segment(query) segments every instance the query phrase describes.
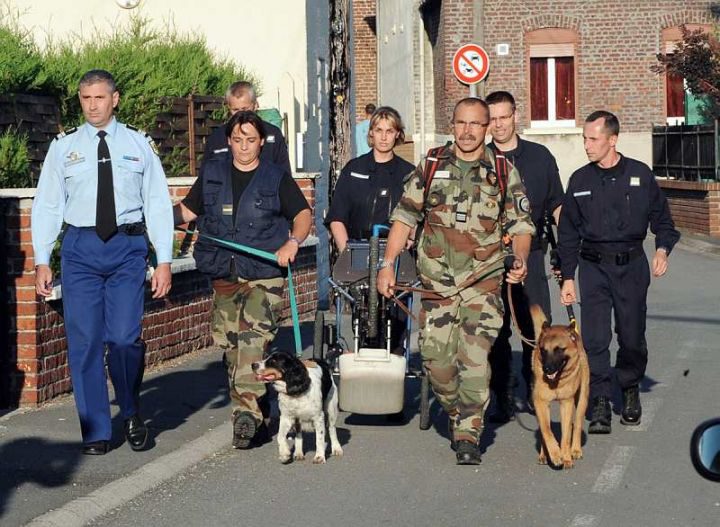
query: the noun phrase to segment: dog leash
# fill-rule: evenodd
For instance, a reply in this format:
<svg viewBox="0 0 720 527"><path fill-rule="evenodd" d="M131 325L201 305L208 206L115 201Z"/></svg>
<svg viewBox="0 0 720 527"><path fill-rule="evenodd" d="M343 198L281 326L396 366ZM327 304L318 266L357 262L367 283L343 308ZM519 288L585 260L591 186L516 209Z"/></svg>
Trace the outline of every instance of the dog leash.
<svg viewBox="0 0 720 527"><path fill-rule="evenodd" d="M203 234L196 230L191 230L176 228L176 230L192 235L197 235L202 238L209 240L219 245L221 245L277 263L278 258L275 254L248 246ZM300 335L299 320L295 291L292 276L291 266L288 261L288 284L291 313L295 344L295 352L298 357L302 356L302 348Z"/></svg>

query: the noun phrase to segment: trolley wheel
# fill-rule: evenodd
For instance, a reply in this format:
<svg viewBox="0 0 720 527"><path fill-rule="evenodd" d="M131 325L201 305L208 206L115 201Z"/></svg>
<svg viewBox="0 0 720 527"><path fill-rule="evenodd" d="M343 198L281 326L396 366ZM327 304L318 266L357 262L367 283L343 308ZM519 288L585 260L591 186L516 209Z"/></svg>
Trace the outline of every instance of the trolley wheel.
<svg viewBox="0 0 720 527"><path fill-rule="evenodd" d="M428 375L424 374L421 378L421 380L419 418L419 428L422 430L427 430L431 427L430 416L430 383Z"/></svg>
<svg viewBox="0 0 720 527"><path fill-rule="evenodd" d="M324 359L324 344L325 322L325 311L318 310L315 315L312 358L317 359Z"/></svg>

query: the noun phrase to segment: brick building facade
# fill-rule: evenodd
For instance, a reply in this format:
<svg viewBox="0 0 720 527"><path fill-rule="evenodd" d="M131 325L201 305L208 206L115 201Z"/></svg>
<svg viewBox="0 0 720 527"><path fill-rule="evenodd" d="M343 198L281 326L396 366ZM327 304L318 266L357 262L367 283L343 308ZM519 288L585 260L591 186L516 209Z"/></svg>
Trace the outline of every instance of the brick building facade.
<svg viewBox="0 0 720 527"><path fill-rule="evenodd" d="M582 143L582 124L586 116L599 108L617 113L621 124L619 151L652 166L652 126L669 122L677 105L677 79L672 90L665 76L650 71L658 63L656 54L670 52L680 37L680 25L709 31L717 21L714 16L715 2L708 0L647 0L632 2L620 0L539 0L532 2L521 0L394 0L413 13L413 38L407 55L413 62L412 88L388 89L378 94L383 68L396 58L383 56L384 42L393 37L398 24L397 5L392 10L377 0L353 1L352 25L353 73L353 97L358 115L366 101L394 105L411 97L414 105L414 129L405 130L417 162L427 149L447 140L454 102L469 94L469 88L455 79L451 67L454 54L460 45L470 42L481 44L489 54L490 68L488 78L477 87L481 96L500 89L512 92L517 103L520 135L547 146L557 159L561 177L566 182L572 172L587 162ZM715 219L715 182L693 191L663 180L659 181L670 195L673 213L679 226L695 232L717 236L720 231L720 221ZM698 209L709 213L697 220ZM680 78L680 107L683 102L682 82ZM377 27L392 28L378 35Z"/></svg>

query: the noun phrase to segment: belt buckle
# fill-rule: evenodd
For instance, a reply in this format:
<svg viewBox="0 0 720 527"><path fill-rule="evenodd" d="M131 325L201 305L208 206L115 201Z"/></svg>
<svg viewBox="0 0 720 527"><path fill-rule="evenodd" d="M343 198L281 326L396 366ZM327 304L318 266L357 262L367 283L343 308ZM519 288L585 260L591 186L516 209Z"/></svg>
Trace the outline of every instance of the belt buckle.
<svg viewBox="0 0 720 527"><path fill-rule="evenodd" d="M615 261L616 265L620 265L620 266L628 264L630 259L630 252L628 251L629 252L617 253L615 257Z"/></svg>

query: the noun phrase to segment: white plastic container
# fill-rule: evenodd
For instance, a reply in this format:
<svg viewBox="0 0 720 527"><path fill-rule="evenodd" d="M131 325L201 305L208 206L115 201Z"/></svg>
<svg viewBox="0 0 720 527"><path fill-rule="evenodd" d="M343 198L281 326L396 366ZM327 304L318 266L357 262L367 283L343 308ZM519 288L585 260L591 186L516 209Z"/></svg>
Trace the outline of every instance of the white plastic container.
<svg viewBox="0 0 720 527"><path fill-rule="evenodd" d="M367 415L382 415L396 413L402 411L404 403L404 383L406 368L406 357L392 354L382 348L362 348L356 353L347 353L340 356L339 361L340 380L339 391L339 406L343 411Z"/></svg>

